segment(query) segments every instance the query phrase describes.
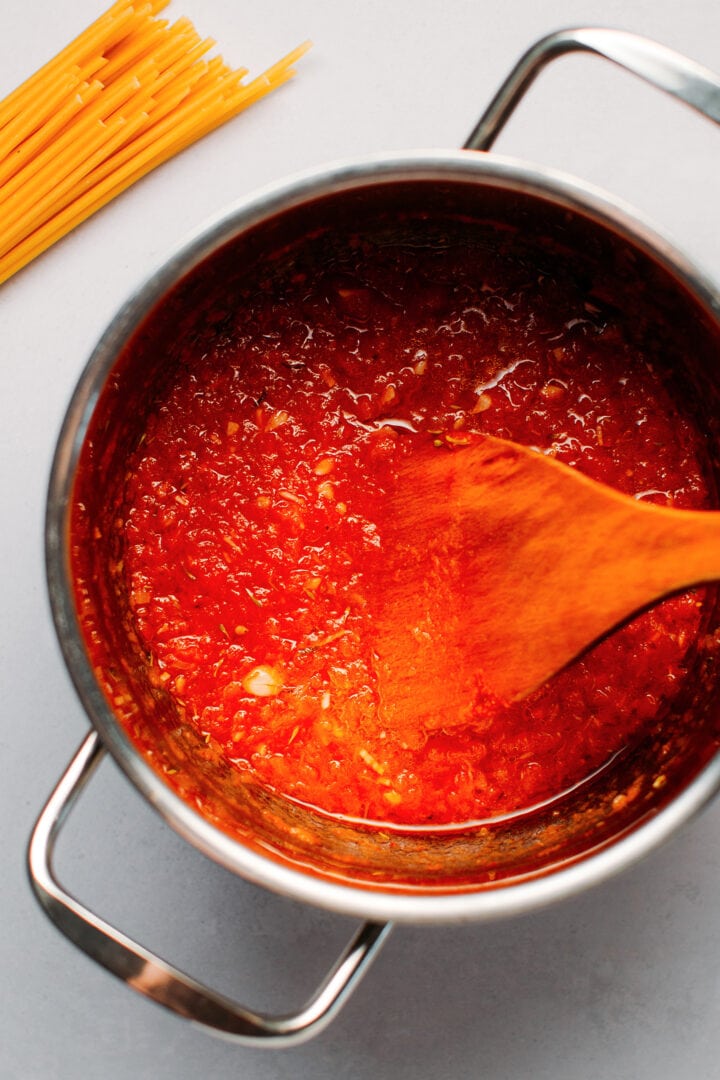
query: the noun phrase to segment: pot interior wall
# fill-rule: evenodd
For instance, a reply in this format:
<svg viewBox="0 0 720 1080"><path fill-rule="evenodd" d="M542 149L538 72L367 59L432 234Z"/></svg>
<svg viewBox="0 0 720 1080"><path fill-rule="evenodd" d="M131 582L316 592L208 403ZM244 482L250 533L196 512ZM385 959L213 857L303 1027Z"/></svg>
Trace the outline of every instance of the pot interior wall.
<svg viewBox="0 0 720 1080"><path fill-rule="evenodd" d="M363 233L394 212L427 218L428 228L443 215L501 236L513 235L521 257L535 265L539 274L565 266L627 324L630 341L638 306L656 315L669 374L706 439L708 476L714 489L720 468L718 418L720 336L716 324L680 283L638 248L588 219L538 196L473 184L418 182L388 183L327 196L281 214L237 236L177 284L134 331L117 358L88 426L75 483L70 562L86 567L76 588L77 612L94 671L108 704L96 721L101 731L119 723L157 774L203 816L240 843L309 872L372 888L447 892L494 887L552 871L611 843L657 812L683 789L716 751L718 730L716 655L720 642L717 595L709 589L704 604L704 631L682 693L672 710L662 710L640 739L593 779L550 804L506 819L432 830L379 827L331 817L286 800L244 776L241 780L216 747L186 725L137 638L122 571L122 539L113 522L122 511L127 459L143 437L147 415L174 377L183 344L214 318L208 283L222 276L239 285L268 274L304 238L329 224Z"/></svg>

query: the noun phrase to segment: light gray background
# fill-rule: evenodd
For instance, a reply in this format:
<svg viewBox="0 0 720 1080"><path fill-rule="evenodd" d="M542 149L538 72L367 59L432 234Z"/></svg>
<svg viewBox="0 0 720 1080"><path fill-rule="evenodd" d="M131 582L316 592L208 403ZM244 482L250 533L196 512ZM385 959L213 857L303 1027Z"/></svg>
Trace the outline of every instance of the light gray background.
<svg viewBox="0 0 720 1080"><path fill-rule="evenodd" d="M35 816L87 728L58 654L46 603L42 548L43 497L58 426L77 376L99 335L127 294L185 233L238 196L297 169L358 152L405 147L459 145L515 57L538 36L563 25L598 23L641 31L720 71L720 7L716 0L504 0L363 0L174 0L170 13L190 16L201 30L218 38L227 59L257 70L309 35L316 43L294 83L145 180L0 290L1 628L2 877L0 881L0 1078L15 1080L242 1077L247 1080L352 1078L532 1080L708 1080L720 1074L720 802L642 865L589 894L532 916L487 926L399 928L340 1017L317 1041L287 1052L237 1048L212 1038L136 996L85 958L52 928L32 899L24 876L24 848ZM259 1008L285 1009L299 1005L351 931L353 923L270 895L212 866L161 823L112 764L104 763L63 837L58 864L69 886L106 916L197 975ZM620 195L657 223L719 281L720 130L596 59L566 58L544 75L498 148L563 168ZM96 0L0 2L0 94L4 94L96 16Z"/></svg>

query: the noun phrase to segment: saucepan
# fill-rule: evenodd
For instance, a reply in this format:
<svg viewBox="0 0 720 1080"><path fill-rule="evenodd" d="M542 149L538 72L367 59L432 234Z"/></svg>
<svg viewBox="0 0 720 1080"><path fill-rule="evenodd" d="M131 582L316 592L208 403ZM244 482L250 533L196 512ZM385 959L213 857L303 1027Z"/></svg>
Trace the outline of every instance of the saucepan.
<svg viewBox="0 0 720 1080"><path fill-rule="evenodd" d="M203 269L220 251L238 250L249 264L285 235L300 236L322 220L328 207L349 208L360 232L367 206L446 206L455 211L542 230L557 246L581 247L657 291L681 338L711 454L720 480L720 295L711 281L665 239L619 202L575 178L486 151L538 73L552 59L577 50L607 58L720 123L720 79L687 59L635 35L609 29L577 29L550 34L527 52L502 86L463 149L374 155L327 166L280 182L235 205L179 249L126 303L99 341L72 396L54 458L47 505L46 552L51 606L64 657L92 727L38 819L28 851L32 888L48 916L71 941L134 989L209 1030L237 1040L278 1046L301 1042L328 1023L371 962L394 920L428 924L492 919L527 912L578 892L629 866L678 829L714 795L720 785L720 708L713 645L720 614L712 589L707 604L707 649L700 650L683 704L655 725L637 748L557 804L484 822L431 829L375 826L361 820L332 818L258 787L233 784L226 765L180 724L168 722L160 696L129 658L136 643L100 570L84 601L96 607L96 645L109 659L102 679L84 634L71 565L71 519L80 461L92 441L90 475L84 485L101 500L110 471L122 467L123 433L134 423L134 403L150 375L145 367L127 367L127 344L141 337L182 281L202 282ZM65 818L106 751L167 823L203 853L243 878L290 897L364 920L355 936L311 1000L296 1014L264 1016L211 990L110 926L67 892L52 870L53 845ZM107 542L91 534L89 544Z"/></svg>

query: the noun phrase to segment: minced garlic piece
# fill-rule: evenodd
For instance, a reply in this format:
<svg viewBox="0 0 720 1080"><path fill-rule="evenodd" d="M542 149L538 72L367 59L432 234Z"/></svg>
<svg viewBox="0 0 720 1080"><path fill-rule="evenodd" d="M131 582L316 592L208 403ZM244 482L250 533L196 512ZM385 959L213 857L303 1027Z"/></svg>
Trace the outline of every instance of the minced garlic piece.
<svg viewBox="0 0 720 1080"><path fill-rule="evenodd" d="M246 692L259 697L276 696L283 687L283 677L276 669L266 665L258 665L249 672L242 680L242 685Z"/></svg>

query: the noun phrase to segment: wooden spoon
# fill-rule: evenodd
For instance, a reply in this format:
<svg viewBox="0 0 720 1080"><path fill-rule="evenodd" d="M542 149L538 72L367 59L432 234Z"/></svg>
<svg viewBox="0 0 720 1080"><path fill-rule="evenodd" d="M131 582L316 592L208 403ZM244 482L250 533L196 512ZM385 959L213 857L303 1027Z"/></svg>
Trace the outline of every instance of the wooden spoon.
<svg viewBox="0 0 720 1080"><path fill-rule="evenodd" d="M505 702L525 697L594 642L629 616L667 594L720 576L720 512L678 510L645 503L611 489L538 452L496 437L482 437L478 442L457 450L429 447L407 456L381 519L385 557L381 594L375 601L381 720L390 731L403 725L428 728L447 727L466 722L479 693Z"/></svg>

